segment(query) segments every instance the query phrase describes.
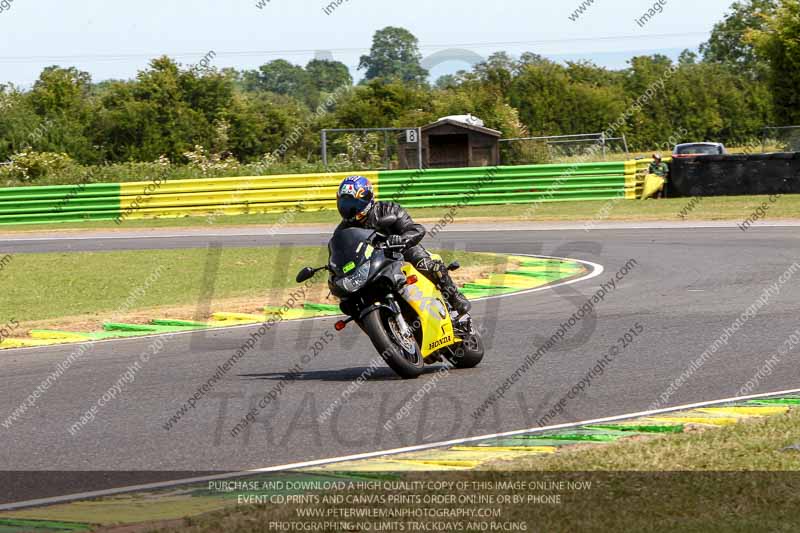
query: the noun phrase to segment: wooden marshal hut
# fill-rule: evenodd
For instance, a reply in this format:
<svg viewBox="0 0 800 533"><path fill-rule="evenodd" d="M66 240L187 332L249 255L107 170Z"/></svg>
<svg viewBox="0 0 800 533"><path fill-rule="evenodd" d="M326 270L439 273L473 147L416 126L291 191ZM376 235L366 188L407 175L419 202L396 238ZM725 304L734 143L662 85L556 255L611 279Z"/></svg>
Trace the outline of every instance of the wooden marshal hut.
<svg viewBox="0 0 800 533"><path fill-rule="evenodd" d="M445 117L421 128L422 150L422 168L451 168L494 166L500 163L500 152L499 143L502 133L485 127L482 121L470 115ZM399 154L399 164L401 169L411 169L418 168L418 143L409 143L405 135L400 139Z"/></svg>

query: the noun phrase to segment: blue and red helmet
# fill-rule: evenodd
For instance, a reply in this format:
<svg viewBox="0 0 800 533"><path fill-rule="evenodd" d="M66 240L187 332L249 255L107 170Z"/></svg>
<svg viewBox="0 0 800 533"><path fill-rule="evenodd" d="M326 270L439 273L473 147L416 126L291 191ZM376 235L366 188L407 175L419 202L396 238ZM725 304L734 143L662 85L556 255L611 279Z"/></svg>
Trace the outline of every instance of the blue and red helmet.
<svg viewBox="0 0 800 533"><path fill-rule="evenodd" d="M374 192L372 184L366 177L360 176L348 176L340 185L337 194L337 207L341 216L345 221L352 222L357 222L363 220L372 208L374 204Z"/></svg>

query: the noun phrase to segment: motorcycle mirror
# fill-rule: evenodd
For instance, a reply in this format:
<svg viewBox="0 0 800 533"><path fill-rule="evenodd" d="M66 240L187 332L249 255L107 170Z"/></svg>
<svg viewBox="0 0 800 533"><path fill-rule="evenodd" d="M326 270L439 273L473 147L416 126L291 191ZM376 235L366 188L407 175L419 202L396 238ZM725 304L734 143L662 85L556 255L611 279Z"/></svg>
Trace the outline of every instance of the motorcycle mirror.
<svg viewBox="0 0 800 533"><path fill-rule="evenodd" d="M296 279L296 283L301 283L313 278L316 272L313 268L309 267L305 267L297 274Z"/></svg>

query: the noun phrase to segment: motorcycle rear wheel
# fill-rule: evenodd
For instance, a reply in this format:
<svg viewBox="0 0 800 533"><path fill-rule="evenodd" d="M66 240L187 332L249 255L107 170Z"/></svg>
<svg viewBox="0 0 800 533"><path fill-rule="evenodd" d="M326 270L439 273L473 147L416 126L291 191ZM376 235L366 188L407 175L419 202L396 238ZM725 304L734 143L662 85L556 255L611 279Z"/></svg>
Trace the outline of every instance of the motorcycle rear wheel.
<svg viewBox="0 0 800 533"><path fill-rule="evenodd" d="M419 347L415 339L402 339L396 338L397 327L393 327L390 323L394 318L389 311L379 308L368 314L363 320L363 327L376 349L390 368L403 379L415 379L422 374L424 367L424 361Z"/></svg>

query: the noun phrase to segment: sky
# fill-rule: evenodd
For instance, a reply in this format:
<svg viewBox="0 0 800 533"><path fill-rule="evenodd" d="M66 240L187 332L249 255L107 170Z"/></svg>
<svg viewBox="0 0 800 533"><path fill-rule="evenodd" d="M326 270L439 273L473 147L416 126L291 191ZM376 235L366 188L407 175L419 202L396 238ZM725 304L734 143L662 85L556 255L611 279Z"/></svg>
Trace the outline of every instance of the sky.
<svg viewBox="0 0 800 533"><path fill-rule="evenodd" d="M279 57L301 65L316 57L332 57L349 65L356 78L359 56L368 52L374 32L388 25L407 28L418 37L422 53L431 65L432 77L469 67L469 63L503 49L516 56L528 50L560 61L586 59L610 68L624 68L630 56L662 52L674 58L685 48L694 49L708 37L708 32L730 7L732 0L661 0L655 15L642 23L642 17L659 2L652 0L413 0L341 0L341 4L326 10L331 0L0 0L0 83L9 82L24 88L31 86L44 66L75 66L90 73L94 81L133 78L152 58L166 54L186 65L195 64L213 50L212 66L251 69ZM574 15L582 3L590 4L581 15Z"/></svg>

